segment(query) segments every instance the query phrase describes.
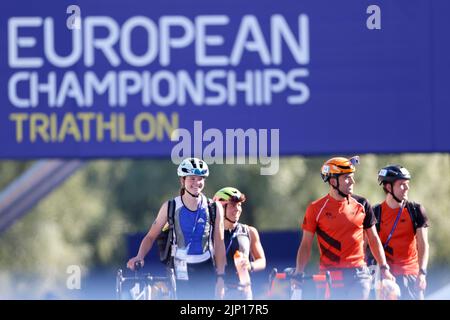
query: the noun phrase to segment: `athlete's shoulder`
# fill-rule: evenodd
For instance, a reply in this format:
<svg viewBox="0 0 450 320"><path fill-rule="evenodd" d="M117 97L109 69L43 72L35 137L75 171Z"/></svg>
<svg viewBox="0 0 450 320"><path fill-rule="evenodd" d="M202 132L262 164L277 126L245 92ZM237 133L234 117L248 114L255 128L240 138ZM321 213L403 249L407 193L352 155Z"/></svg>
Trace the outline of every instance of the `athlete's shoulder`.
<svg viewBox="0 0 450 320"><path fill-rule="evenodd" d="M427 221L428 219L425 207L421 204L417 202L411 201L407 201L405 206L407 210L412 211L414 217L421 217Z"/></svg>
<svg viewBox="0 0 450 320"><path fill-rule="evenodd" d="M406 205L414 206L415 207L419 208L423 208L423 205L417 202L408 200L406 203Z"/></svg>
<svg viewBox="0 0 450 320"><path fill-rule="evenodd" d="M370 205L370 202L365 197L358 195L352 194L351 197L355 201L359 203L364 206Z"/></svg>
<svg viewBox="0 0 450 320"><path fill-rule="evenodd" d="M329 195L326 195L318 199L313 201L314 202L311 202L309 206L316 207L324 205L325 203L329 201Z"/></svg>
<svg viewBox="0 0 450 320"><path fill-rule="evenodd" d="M256 227L248 225L244 225L246 226L249 233L252 234L258 234L258 229L257 231Z"/></svg>
<svg viewBox="0 0 450 320"><path fill-rule="evenodd" d="M359 206L363 207L366 212L369 211L373 210L372 206L369 201L365 198L361 196L354 194L353 193L350 197L351 201L357 206Z"/></svg>
<svg viewBox="0 0 450 320"><path fill-rule="evenodd" d="M182 197L179 195L173 198L168 200L167 203L170 201L174 200L175 204L175 209L178 210L182 207L184 207L184 202L183 204Z"/></svg>

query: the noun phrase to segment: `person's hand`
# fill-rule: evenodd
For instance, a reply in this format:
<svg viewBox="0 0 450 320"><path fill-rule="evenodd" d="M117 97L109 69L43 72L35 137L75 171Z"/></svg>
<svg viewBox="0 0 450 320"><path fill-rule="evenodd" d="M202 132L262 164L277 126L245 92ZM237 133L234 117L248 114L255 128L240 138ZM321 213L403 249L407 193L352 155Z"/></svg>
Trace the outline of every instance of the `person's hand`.
<svg viewBox="0 0 450 320"><path fill-rule="evenodd" d="M425 290L427 285L426 279L426 275L420 273L417 277L416 282L416 287L421 290Z"/></svg>
<svg viewBox="0 0 450 320"><path fill-rule="evenodd" d="M384 268L380 270L381 279L386 279L391 280L395 282L396 282L396 280L395 278L391 273L389 269Z"/></svg>
<svg viewBox="0 0 450 320"><path fill-rule="evenodd" d="M247 258L243 259L241 259L240 263L240 267L244 269L245 270L246 268L249 272L251 271L251 267L250 260Z"/></svg>
<svg viewBox="0 0 450 320"><path fill-rule="evenodd" d="M217 277L215 291L216 299L219 300L223 300L225 295L225 285L223 276L219 276L221 277Z"/></svg>
<svg viewBox="0 0 450 320"><path fill-rule="evenodd" d="M136 263L140 263L142 268L144 265L144 260L141 258L137 256L132 258L127 262L127 267L132 270L134 271L135 269L135 265Z"/></svg>

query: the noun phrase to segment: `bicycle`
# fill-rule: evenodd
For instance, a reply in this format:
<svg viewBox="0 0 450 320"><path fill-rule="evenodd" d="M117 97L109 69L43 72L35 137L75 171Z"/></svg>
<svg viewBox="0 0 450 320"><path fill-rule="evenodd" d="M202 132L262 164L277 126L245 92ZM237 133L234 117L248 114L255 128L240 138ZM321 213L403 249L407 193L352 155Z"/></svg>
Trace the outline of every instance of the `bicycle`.
<svg viewBox="0 0 450 320"><path fill-rule="evenodd" d="M154 276L149 273L139 274L142 267L141 262L136 262L134 269L134 276L127 277L123 275L122 269L119 269L116 276L116 296L117 300L122 300L123 296L123 283L132 282L135 284L130 291L131 299L134 300L161 300L165 299L172 300L177 300L175 274L173 268L167 268L167 276ZM141 291L141 284L143 288Z"/></svg>
<svg viewBox="0 0 450 320"><path fill-rule="evenodd" d="M332 281L330 272L328 270L324 273L310 275L300 274L294 275L295 268L287 268L282 271L284 272L278 272L277 268L273 268L269 276L269 285L268 298L277 299L303 300L303 289L305 286L305 282L310 281L314 282L316 285L316 299L325 299L327 300L331 298ZM323 287L325 291L323 298L319 293ZM295 280L300 284L296 286L293 285L291 280Z"/></svg>

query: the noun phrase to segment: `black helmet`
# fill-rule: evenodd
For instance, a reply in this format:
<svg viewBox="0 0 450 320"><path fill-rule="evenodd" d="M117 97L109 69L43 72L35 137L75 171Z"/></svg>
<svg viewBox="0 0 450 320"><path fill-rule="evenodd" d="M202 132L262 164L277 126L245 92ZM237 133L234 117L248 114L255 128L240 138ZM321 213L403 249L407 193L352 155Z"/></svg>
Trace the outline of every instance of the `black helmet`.
<svg viewBox="0 0 450 320"><path fill-rule="evenodd" d="M407 169L399 165L389 165L379 170L378 177L379 184L386 183L391 183L397 180L403 179L407 180L411 180L411 175Z"/></svg>

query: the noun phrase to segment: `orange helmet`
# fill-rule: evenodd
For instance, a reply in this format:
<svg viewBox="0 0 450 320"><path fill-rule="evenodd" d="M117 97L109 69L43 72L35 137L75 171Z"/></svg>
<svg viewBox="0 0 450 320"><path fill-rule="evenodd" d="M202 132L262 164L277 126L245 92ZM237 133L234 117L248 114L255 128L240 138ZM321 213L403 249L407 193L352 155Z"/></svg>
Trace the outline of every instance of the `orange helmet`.
<svg viewBox="0 0 450 320"><path fill-rule="evenodd" d="M324 163L321 169L321 175L324 182L328 182L331 177L336 177L342 174L352 173L356 171L355 165L359 163L359 156L355 156L349 159L342 157L335 157L328 160Z"/></svg>

